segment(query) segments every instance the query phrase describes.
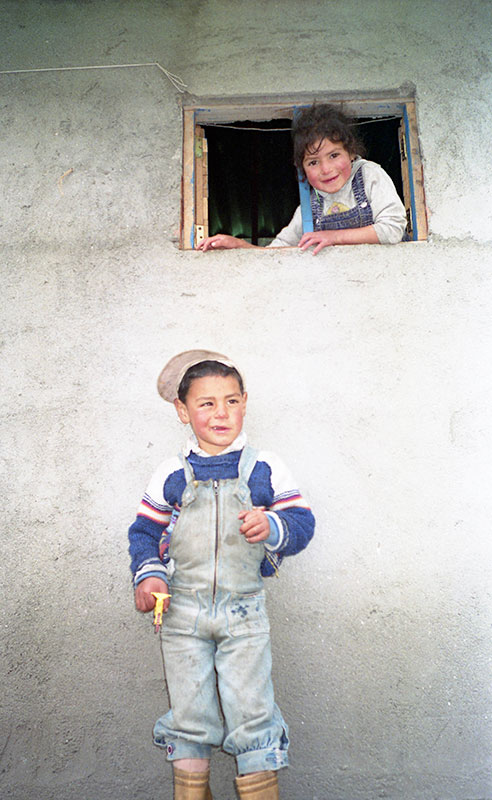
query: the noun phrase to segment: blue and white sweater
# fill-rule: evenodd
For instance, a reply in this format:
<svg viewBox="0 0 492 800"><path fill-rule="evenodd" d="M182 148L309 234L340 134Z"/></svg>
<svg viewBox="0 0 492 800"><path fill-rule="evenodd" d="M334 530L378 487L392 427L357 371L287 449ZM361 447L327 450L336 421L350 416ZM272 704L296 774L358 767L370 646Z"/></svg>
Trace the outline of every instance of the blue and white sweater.
<svg viewBox="0 0 492 800"><path fill-rule="evenodd" d="M264 508L270 522L270 535L264 546L268 554L263 560L260 573L265 577L272 575L284 556L295 555L307 546L313 535L315 522L312 512L297 488L290 473L281 460L273 453L260 450L248 483L253 506ZM168 581L173 571L172 561L165 555L159 557L159 545L163 534L171 532L180 509L182 496L186 483L182 463L177 455L161 463L154 473L140 504L135 522L129 528L131 567L135 586L146 577L156 576ZM242 432L227 449L215 456L204 453L199 447L194 437L190 438L182 452L191 464L197 480L202 481L213 479L233 479L237 477L239 459L247 438Z"/></svg>

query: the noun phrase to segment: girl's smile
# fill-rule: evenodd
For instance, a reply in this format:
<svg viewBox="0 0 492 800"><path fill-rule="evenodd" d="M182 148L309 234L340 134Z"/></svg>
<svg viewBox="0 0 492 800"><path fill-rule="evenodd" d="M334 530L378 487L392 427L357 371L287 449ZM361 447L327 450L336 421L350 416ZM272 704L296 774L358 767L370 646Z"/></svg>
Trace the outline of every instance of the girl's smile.
<svg viewBox="0 0 492 800"><path fill-rule="evenodd" d="M340 142L334 142L326 138L315 143L311 151L305 151L303 166L307 179L312 187L321 191L329 193L336 193L344 186L351 177L352 163L352 156Z"/></svg>

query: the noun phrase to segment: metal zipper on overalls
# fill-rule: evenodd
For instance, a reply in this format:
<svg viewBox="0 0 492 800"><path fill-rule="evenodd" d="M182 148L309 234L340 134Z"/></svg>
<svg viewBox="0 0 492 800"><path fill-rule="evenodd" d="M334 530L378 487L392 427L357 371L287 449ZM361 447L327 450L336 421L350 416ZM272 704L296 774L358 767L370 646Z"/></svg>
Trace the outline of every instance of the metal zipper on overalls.
<svg viewBox="0 0 492 800"><path fill-rule="evenodd" d="M213 592L212 600L215 603L217 584L218 551L219 541L219 513L218 490L219 485L218 480L214 479L213 483L213 487L215 498L215 509L216 513L215 522L215 558L214 569Z"/></svg>

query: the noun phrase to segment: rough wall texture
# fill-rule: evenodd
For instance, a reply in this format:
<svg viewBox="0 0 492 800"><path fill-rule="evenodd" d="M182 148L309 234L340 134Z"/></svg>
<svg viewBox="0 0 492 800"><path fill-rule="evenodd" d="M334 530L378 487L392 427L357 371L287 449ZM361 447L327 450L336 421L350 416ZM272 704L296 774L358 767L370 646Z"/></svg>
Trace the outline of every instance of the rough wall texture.
<svg viewBox="0 0 492 800"><path fill-rule="evenodd" d="M153 466L180 446L183 431L155 392L155 377L169 355L201 344L228 352L245 367L250 395L246 428L252 440L277 451L292 466L318 517L317 536L308 550L284 567L269 587L278 700L290 723L292 766L281 775L283 800L491 800L491 458L492 245L490 155L492 5L482 2L283 2L32 2L0 4L5 27L0 66L4 70L156 61L181 76L195 95L374 89L390 89L410 80L416 87L431 235L428 244L328 249L315 258L295 252L197 254L178 251L181 125L177 92L157 68L0 75L2 195L3 439L2 632L1 795L16 800L161 798L171 795L171 770L149 740L153 720L166 706L160 655L148 619L133 612L125 534ZM232 798L233 762L219 753L213 763L214 799Z"/></svg>

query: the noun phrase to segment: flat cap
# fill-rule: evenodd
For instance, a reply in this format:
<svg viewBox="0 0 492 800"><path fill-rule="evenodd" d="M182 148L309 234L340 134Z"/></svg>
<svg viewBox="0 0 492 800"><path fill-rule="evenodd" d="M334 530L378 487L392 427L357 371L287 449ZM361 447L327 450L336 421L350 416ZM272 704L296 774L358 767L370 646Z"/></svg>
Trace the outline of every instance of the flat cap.
<svg viewBox="0 0 492 800"><path fill-rule="evenodd" d="M177 397L178 389L182 379L189 368L204 361L216 361L227 366L235 369L240 372L236 365L225 355L211 351L198 349L183 352L175 356L165 365L160 374L157 381L157 389L162 398L167 401L173 403Z"/></svg>

